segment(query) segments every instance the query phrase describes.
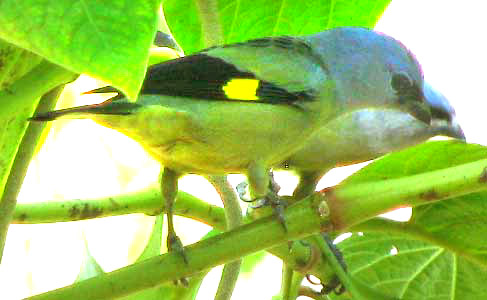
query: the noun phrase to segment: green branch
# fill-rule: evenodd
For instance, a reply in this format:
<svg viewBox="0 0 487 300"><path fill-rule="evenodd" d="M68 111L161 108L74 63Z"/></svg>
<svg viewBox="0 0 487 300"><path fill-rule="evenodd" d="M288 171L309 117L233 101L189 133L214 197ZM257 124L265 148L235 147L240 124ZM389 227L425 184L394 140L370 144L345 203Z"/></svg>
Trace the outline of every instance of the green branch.
<svg viewBox="0 0 487 300"><path fill-rule="evenodd" d="M343 231L354 225L361 223L378 215L378 212L386 212L400 207L409 206L413 207L432 203L439 200L455 197L487 189L486 171L487 167L487 159L469 163L407 177L356 184L350 184L326 189L321 192L327 196L330 208L334 213L332 217L332 222L336 231Z"/></svg>
<svg viewBox="0 0 487 300"><path fill-rule="evenodd" d="M280 296L282 300L295 300L298 296L299 291L304 275L298 272L291 268L287 264L283 264L282 272L281 287Z"/></svg>
<svg viewBox="0 0 487 300"><path fill-rule="evenodd" d="M357 185L343 185L317 193L289 207L286 211L288 233L284 232L280 223L273 217L266 217L211 238L203 240L186 247L186 252L189 258L189 264L185 265L177 254L165 254L64 288L29 298L33 300L52 299L112 299L179 278L188 276L237 259L248 254L265 249L280 257L292 267L297 269L299 265L295 251L290 254L285 241L302 238L323 231L345 230L352 225L360 223L374 216L402 205L419 205L469 193L487 189L484 170L487 165L487 159L476 162L405 178L384 181L380 184L374 182ZM306 272L321 278L324 262L319 262ZM359 211L354 208L359 203L364 203ZM308 254L300 253L304 258ZM303 252L310 251L304 247Z"/></svg>
<svg viewBox="0 0 487 300"><path fill-rule="evenodd" d="M161 200L160 188L153 186L143 190L131 193L87 200L48 201L40 203L19 203L15 211L13 218L12 223L23 224L31 224L61 222L65 222L105 217L137 213L143 213L149 215L155 215L161 212ZM174 206L175 214L196 220L221 230L225 230L226 226L225 215L224 210L220 207L209 204L185 192L179 191ZM166 211L163 203L162 212Z"/></svg>
<svg viewBox="0 0 487 300"><path fill-rule="evenodd" d="M357 185L340 186L321 192L326 195L332 212L331 216L332 220L336 225L336 220L349 220L345 223L339 223L341 227L331 229L344 231L349 229L362 230L358 225L352 228L347 228L352 224L357 224L365 221L371 217L393 209L402 205L419 205L429 203L433 201L461 195L487 189L487 183L482 178L487 160L482 160L476 162L414 176L385 181L380 184L374 182ZM34 223L57 222L132 213L144 213L153 214L160 211L160 192L156 187L135 193L85 201L75 200L60 202L52 202L25 204L19 204L16 209L14 222L19 223ZM225 230L225 219L223 209L209 204L185 193L179 192L175 207L176 214L195 219L221 230ZM280 258L292 268L299 270L311 259L312 255L310 248L300 243L295 243L291 254L284 239L280 245L266 250ZM324 260L319 260L310 267L301 271L315 276L326 282L334 275ZM432 189L436 190L438 198L431 200L431 193L426 193ZM352 213L342 215L343 208L348 208ZM360 205L362 209L357 211L353 205ZM257 235L254 240L261 240ZM420 178L430 178L427 180L420 180ZM353 215L355 220L349 219ZM392 196L387 195L394 191ZM342 217L347 215L348 219Z"/></svg>
<svg viewBox="0 0 487 300"><path fill-rule="evenodd" d="M200 241L184 248L190 262L186 265L178 254L170 253L148 259L139 263L77 283L73 285L29 298L33 300L50 299L48 300L65 299L75 300L80 299L111 299L123 296L144 289L156 286L165 282L169 282L175 279L185 277L240 258L244 256L282 243L290 239L298 239L317 232L328 227L327 215L320 214L318 207L323 207L327 205L321 195L314 195L290 207L286 212L288 229L286 233L277 219L273 217L266 217L228 232Z"/></svg>
<svg viewBox="0 0 487 300"><path fill-rule="evenodd" d="M199 12L199 16L201 20L202 30L205 46L206 47L216 46L223 44L223 31L221 26L219 13L218 6L218 1L214 0L197 0L196 2Z"/></svg>
<svg viewBox="0 0 487 300"><path fill-rule="evenodd" d="M142 213L152 215L161 212L160 191L158 187L154 186L147 189L133 193L89 200L48 201L39 203L19 203L16 208L12 223L23 224L30 224L60 222L72 221L120 215L134 213ZM225 213L223 208L209 204L185 192L179 191L174 206L175 214L202 222L222 231L226 229ZM302 266L306 266L313 255L310 247L299 243L294 243L292 253L289 252L288 246L286 242L267 251L283 260L294 269L302 270ZM325 282L332 277L333 273L328 271L326 263L319 260L313 263L313 269L306 269L302 271L311 273ZM249 222L250 218L245 218L243 222ZM165 207L162 207L162 212L165 212Z"/></svg>

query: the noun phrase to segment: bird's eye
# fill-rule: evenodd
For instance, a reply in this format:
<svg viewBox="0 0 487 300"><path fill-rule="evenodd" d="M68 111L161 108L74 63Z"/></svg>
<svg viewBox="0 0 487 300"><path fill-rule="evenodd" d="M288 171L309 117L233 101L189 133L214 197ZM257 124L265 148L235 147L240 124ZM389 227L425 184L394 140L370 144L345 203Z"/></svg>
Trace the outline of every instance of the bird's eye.
<svg viewBox="0 0 487 300"><path fill-rule="evenodd" d="M412 88L413 84L412 79L411 81L410 77L403 73L397 73L392 76L391 83L392 88L398 93L403 93L408 90Z"/></svg>

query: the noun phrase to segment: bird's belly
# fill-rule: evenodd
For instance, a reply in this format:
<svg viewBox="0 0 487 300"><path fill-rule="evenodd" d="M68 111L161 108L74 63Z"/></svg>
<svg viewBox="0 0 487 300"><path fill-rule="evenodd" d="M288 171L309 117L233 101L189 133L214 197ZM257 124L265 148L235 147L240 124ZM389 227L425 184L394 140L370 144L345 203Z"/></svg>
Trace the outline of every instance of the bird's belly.
<svg viewBox="0 0 487 300"><path fill-rule="evenodd" d="M262 137L262 139L255 139L255 135L251 142L243 137L240 142L236 143L225 139L222 134L220 139L202 139L202 135L198 135L198 139L192 138L178 138L167 140L162 143L156 143L149 145L144 145L144 148L157 160L163 165L185 173L210 174L245 173L251 163L257 161L261 161L270 166L279 163L281 159L284 155L280 152L286 151L290 151L295 148L292 141L269 137Z"/></svg>
<svg viewBox="0 0 487 300"><path fill-rule="evenodd" d="M243 156L239 153L223 152L224 150L219 151L212 146L199 141L184 139L175 139L162 144L157 144L145 147L150 154L164 166L186 173L207 174L243 173L252 160L247 157Z"/></svg>

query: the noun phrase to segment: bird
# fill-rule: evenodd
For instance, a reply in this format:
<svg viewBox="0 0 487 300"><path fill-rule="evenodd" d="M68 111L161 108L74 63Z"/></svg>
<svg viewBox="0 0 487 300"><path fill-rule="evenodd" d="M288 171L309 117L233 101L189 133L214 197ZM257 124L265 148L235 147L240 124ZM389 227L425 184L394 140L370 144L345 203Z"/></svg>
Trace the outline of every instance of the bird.
<svg viewBox="0 0 487 300"><path fill-rule="evenodd" d="M178 179L186 173L203 175L241 173L247 175L251 200L276 199L269 187L271 167L278 165L292 154L322 125L340 115L356 109L377 107L392 108L407 112L426 123L431 121L431 112L422 95L423 73L415 56L399 41L382 33L359 27L340 27L305 36L283 36L259 38L242 42L208 48L192 54L149 66L136 102L129 101L116 87L106 86L85 93L118 93L102 103L39 113L31 117L30 121L49 121L64 117L92 119L99 124L116 130L135 140L154 158L164 166L161 177L161 191L168 218L168 251L176 251L188 262L183 246L174 229L172 218L173 206L178 188Z"/></svg>
<svg viewBox="0 0 487 300"><path fill-rule="evenodd" d="M432 114L431 123L426 123L417 119L412 115L404 111L386 108L370 108L360 109L343 114L328 122L312 135L302 147L279 165L275 169L284 169L293 171L299 177L299 182L293 193L294 199L301 199L313 193L321 177L333 168L368 161L379 157L391 152L400 150L423 142L435 136L444 136L465 141L465 135L457 120L455 110L445 96L425 81L423 85L423 94Z"/></svg>

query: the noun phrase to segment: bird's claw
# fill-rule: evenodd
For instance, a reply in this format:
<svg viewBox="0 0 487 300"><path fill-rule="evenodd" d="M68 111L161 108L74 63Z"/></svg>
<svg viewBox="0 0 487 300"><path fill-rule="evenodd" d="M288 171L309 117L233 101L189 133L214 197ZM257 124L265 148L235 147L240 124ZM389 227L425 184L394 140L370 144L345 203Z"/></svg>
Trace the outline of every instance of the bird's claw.
<svg viewBox="0 0 487 300"><path fill-rule="evenodd" d="M249 203L255 202L256 199L251 199L246 196L247 191L246 190L248 186L248 184L246 181L242 181L236 186L236 190L240 200L244 202Z"/></svg>
<svg viewBox="0 0 487 300"><path fill-rule="evenodd" d="M242 201L253 204L251 207L254 209L260 208L266 206L271 206L274 212L275 217L276 216L286 232L288 231L288 229L285 220L284 211L287 205L277 194L280 189L279 185L275 182L271 172L271 182L269 186L270 190L265 197L251 199L245 196L248 183L245 181L240 182L236 187L237 194Z"/></svg>
<svg viewBox="0 0 487 300"><path fill-rule="evenodd" d="M278 195L271 192L266 196L265 200L266 200L265 204L269 205L272 207L274 214L278 219L279 222L282 226L285 232L288 232L288 228L286 223L284 211L287 206L287 203L281 199Z"/></svg>
<svg viewBox="0 0 487 300"><path fill-rule="evenodd" d="M188 259L184 249L184 247L179 237L174 233L168 233L167 240L167 246L168 252L175 252L181 256L182 257L185 264L188 265Z"/></svg>

